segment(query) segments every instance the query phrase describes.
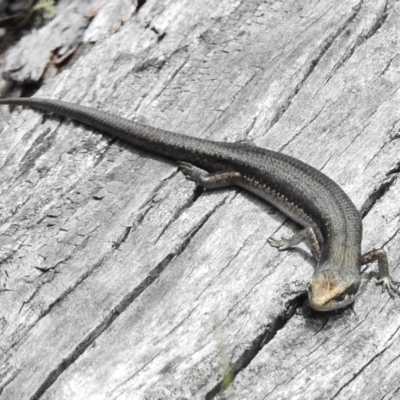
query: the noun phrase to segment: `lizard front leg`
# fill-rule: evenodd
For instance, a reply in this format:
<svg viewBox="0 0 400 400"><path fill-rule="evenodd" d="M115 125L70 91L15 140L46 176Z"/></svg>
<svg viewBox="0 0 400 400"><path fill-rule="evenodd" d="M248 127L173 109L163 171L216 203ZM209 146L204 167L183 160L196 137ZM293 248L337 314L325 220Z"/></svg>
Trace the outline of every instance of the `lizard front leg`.
<svg viewBox="0 0 400 400"><path fill-rule="evenodd" d="M377 283L382 285L383 290L387 290L392 298L396 295L400 296L400 290L394 285L399 285L400 283L392 280L389 270L387 255L385 251L381 249L375 249L368 252L361 256L361 265L365 265L378 260L379 279Z"/></svg>
<svg viewBox="0 0 400 400"><path fill-rule="evenodd" d="M288 249L304 241L305 241L311 250L316 260L319 260L320 255L322 246L314 229L310 227L308 227L295 234L289 238L282 238L279 240L271 238L268 239L268 243L272 246L282 250Z"/></svg>

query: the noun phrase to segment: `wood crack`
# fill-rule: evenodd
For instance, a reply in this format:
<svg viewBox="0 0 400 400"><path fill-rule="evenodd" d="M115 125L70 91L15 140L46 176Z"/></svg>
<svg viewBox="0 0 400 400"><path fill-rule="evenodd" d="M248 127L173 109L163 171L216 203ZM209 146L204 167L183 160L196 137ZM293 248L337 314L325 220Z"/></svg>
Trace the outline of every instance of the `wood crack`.
<svg viewBox="0 0 400 400"><path fill-rule="evenodd" d="M235 378L240 372L246 368L262 349L265 345L271 342L279 331L283 328L293 316L295 312L307 299L307 292L304 291L286 303L285 310L270 323L261 334L254 338L251 344L231 367L233 379L234 383ZM223 383L221 379L206 395L204 400L212 400L223 391Z"/></svg>
<svg viewBox="0 0 400 400"><path fill-rule="evenodd" d="M358 6L341 27L332 35L328 37L322 45L318 53L315 57L311 59L308 67L305 71L302 77L289 96L288 95L281 106L276 109L275 115L271 119L271 121L267 129L267 131L271 129L280 119L282 116L288 109L294 98L304 85L320 61L328 51L334 43L339 36L354 19L358 14L361 7L361 2Z"/></svg>
<svg viewBox="0 0 400 400"><path fill-rule="evenodd" d="M379 357L387 350L391 347L389 346L388 346L376 354L367 362L356 372L352 374L351 378L343 385L340 388L331 398L330 396L330 400L332 400L338 397L341 392L347 387L357 378L361 375L363 371Z"/></svg>
<svg viewBox="0 0 400 400"><path fill-rule="evenodd" d="M396 176L392 176L391 178L381 183L381 185L374 189L370 195L367 198L362 206L360 210L360 213L363 219L368 214L375 205L386 193L391 187L396 180Z"/></svg>
<svg viewBox="0 0 400 400"><path fill-rule="evenodd" d="M372 26L366 33L361 35L355 42L353 46L348 50L335 66L332 70L331 77L336 72L349 60L356 50L359 47L366 41L374 35L382 26L386 20L388 15L387 8L388 2L386 2L381 13L376 16L375 22ZM329 78L327 82L331 79Z"/></svg>
<svg viewBox="0 0 400 400"><path fill-rule="evenodd" d="M180 255L186 248L196 233L200 230L215 211L215 209L206 214L193 230L189 232L186 238L179 247L167 255L156 267L152 269L140 284L123 298L120 302L104 319L100 324L96 327L77 345L73 351L58 364L47 376L31 398L31 400L37 400L45 393L64 371L68 369L86 350L108 327L112 325L117 318L155 281L168 266L172 259ZM61 297L48 308L47 314L54 305L61 301ZM215 208L218 209L223 203Z"/></svg>

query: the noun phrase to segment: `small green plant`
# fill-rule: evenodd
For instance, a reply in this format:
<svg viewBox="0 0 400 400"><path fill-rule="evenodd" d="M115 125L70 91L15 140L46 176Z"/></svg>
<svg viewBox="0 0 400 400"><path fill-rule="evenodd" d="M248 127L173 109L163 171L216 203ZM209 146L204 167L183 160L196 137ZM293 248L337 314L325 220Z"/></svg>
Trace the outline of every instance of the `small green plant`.
<svg viewBox="0 0 400 400"><path fill-rule="evenodd" d="M217 340L218 352L220 360L221 371L222 375L222 387L224 391L226 400L234 400L234 393L233 382L234 378L230 364L228 358L224 339L222 330L221 325L217 317L215 317L215 327L217 334Z"/></svg>
<svg viewBox="0 0 400 400"><path fill-rule="evenodd" d="M15 12L9 13L6 12L0 16L0 27L14 30L22 27L29 26L37 27L44 24L50 20L55 16L55 0L31 0L28 5L30 6L25 9L22 9Z"/></svg>
<svg viewBox="0 0 400 400"><path fill-rule="evenodd" d="M52 19L55 15L55 0L37 0L30 10L28 11L30 15L29 15L28 19L32 24L34 26L38 26L43 24L47 22Z"/></svg>

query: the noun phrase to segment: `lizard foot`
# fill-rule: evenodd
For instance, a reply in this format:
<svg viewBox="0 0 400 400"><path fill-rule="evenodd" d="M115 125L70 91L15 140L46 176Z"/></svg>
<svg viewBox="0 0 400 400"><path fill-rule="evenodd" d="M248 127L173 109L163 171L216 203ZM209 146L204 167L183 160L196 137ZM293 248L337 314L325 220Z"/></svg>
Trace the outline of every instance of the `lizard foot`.
<svg viewBox="0 0 400 400"><path fill-rule="evenodd" d="M272 246L277 248L280 250L285 250L291 248L304 241L305 241L310 248L316 260L319 260L320 255L321 251L321 246L320 242L316 233L312 227L307 227L288 238L282 237L280 241L272 238L268 238L268 243Z"/></svg>
<svg viewBox="0 0 400 400"><path fill-rule="evenodd" d="M289 248L292 247L291 242L290 244L290 239L283 237L279 240L273 238L269 238L268 241L269 244L274 247L281 251Z"/></svg>
<svg viewBox="0 0 400 400"><path fill-rule="evenodd" d="M192 164L187 162L181 161L182 162L178 162L179 167L187 179L194 181L197 185L202 186L202 180L207 176L207 172L197 167Z"/></svg>
<svg viewBox="0 0 400 400"><path fill-rule="evenodd" d="M400 296L400 291L398 287L396 287L400 285L400 282L394 281L390 277L387 277L381 278L376 281L377 284L382 284L382 292L387 291L392 298L394 298L397 296L395 295Z"/></svg>

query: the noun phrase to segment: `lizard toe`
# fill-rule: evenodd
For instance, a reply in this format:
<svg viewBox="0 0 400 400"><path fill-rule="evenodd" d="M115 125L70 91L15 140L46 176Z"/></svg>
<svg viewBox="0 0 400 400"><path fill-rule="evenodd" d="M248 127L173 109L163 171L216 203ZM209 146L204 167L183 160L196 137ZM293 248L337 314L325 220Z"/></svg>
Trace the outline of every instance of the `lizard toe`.
<svg viewBox="0 0 400 400"><path fill-rule="evenodd" d="M268 243L273 247L277 248L280 250L284 250L289 248L292 247L288 245L288 239L287 239L283 237L279 240L273 238L269 238L268 241Z"/></svg>
<svg viewBox="0 0 400 400"><path fill-rule="evenodd" d="M385 277L377 280L377 284L381 284L382 286L382 292L387 291L392 298L395 298L396 296L400 296L400 291L398 287L395 285L399 285L399 282L393 281L392 281L390 277Z"/></svg>

